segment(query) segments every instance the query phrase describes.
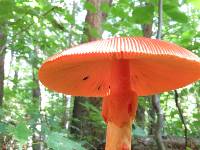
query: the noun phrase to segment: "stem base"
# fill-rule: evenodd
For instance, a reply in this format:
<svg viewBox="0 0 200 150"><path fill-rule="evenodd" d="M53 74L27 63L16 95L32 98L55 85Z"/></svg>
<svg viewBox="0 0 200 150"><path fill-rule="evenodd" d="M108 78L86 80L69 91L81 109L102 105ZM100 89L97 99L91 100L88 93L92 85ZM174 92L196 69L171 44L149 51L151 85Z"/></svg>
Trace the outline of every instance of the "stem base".
<svg viewBox="0 0 200 150"><path fill-rule="evenodd" d="M132 121L129 121L129 122L125 124L121 127L120 127L116 125L112 122L108 122L107 127L106 142L106 146L105 150L131 150L131 135L132 125Z"/></svg>

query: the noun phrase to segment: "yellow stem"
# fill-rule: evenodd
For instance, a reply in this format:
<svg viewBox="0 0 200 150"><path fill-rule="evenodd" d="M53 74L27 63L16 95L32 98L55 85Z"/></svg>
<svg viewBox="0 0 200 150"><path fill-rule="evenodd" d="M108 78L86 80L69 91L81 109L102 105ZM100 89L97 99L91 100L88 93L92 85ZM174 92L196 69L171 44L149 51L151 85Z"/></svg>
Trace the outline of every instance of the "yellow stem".
<svg viewBox="0 0 200 150"><path fill-rule="evenodd" d="M125 124L121 127L118 126L112 122L108 122L107 127L107 128L106 145L105 150L131 150L131 135L132 125L132 121L129 122Z"/></svg>

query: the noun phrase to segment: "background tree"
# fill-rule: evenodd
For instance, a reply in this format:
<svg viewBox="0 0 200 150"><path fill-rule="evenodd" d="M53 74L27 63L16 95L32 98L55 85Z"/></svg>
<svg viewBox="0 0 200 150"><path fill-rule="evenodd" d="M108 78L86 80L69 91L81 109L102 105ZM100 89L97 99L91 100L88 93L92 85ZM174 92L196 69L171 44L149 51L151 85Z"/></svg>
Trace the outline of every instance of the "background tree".
<svg viewBox="0 0 200 150"><path fill-rule="evenodd" d="M90 114L88 109L86 108L89 106L93 108L98 110L98 113L101 106L101 99L99 98L91 98L79 97L75 97L74 102L73 116L74 120L72 125L72 129L76 129L71 132L76 134L80 136L81 139L85 139L89 140L92 145L92 147L96 147L100 144L101 144L105 134L101 126L95 125L94 121L98 121L97 120L93 120L90 118ZM85 20L85 25L83 33L84 33L83 40L83 42L96 40L101 38L102 32L103 32L102 25L102 24L105 20L107 15L105 11L103 13L102 8L104 6L110 7L112 0L98 0L100 1L93 0L89 0L85 2L85 6L87 10L87 14ZM100 138L97 139L89 138L88 138L92 135Z"/></svg>

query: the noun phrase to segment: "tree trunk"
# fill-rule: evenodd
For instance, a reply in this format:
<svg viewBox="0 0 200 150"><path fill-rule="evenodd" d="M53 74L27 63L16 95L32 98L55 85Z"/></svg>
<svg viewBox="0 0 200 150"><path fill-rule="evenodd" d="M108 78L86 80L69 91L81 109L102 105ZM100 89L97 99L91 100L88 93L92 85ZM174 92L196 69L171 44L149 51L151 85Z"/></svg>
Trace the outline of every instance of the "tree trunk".
<svg viewBox="0 0 200 150"><path fill-rule="evenodd" d="M76 119L76 121L72 121L71 128L71 133L73 133L80 136L81 138L86 137L90 135L91 136L98 137L98 141L102 141L104 137L104 133L106 132L99 132L100 130L92 124L92 121L86 120L83 118L88 118L89 113L88 113L86 109L81 103L85 103L87 101L93 105L98 108L100 108L101 104L100 98L93 98L79 97L75 97L74 104L73 115L73 119ZM111 4L111 0L88 0L87 2L91 3L96 8L96 12L95 13L88 11L86 17L86 21L85 19L86 25L84 31L85 36L86 34L86 38L83 39L83 42L96 40L100 38L102 34L102 22L105 20L106 16L107 15L100 11L100 7L102 3L106 3ZM98 145L99 144L98 142L93 140L93 142L92 144L94 147ZM94 33L93 31L95 31L95 35Z"/></svg>
<svg viewBox="0 0 200 150"><path fill-rule="evenodd" d="M163 142L162 136L163 122L164 119L162 109L160 106L160 95L157 94L152 96L152 104L157 116L157 122L155 124L154 133L158 149L161 150L165 150L165 146ZM162 32L162 28L163 18L162 13L163 15L163 2L164 1L160 0L158 2L158 26L157 35L157 39L161 40Z"/></svg>
<svg viewBox="0 0 200 150"><path fill-rule="evenodd" d="M32 90L33 103L38 103L39 107L39 110L37 111L41 111L41 93L39 85L39 81L37 75L37 71L38 69L37 64L38 66L37 48L35 48L33 59L31 63L32 65L32 77L33 83L37 86L34 86L34 88ZM33 150L40 150L42 149L41 140L41 135L42 134L38 133L40 135L36 135L34 132L33 135L32 139L33 143L32 146ZM41 119L39 119L35 122L40 124L41 123Z"/></svg>
<svg viewBox="0 0 200 150"><path fill-rule="evenodd" d="M162 140L162 136L163 122L163 115L162 110L160 106L160 96L158 95L153 95L152 98L152 102L153 108L155 111L157 115L157 120L154 126L155 127L154 130L155 137L158 149L161 150L165 150L165 148L164 144Z"/></svg>
<svg viewBox="0 0 200 150"><path fill-rule="evenodd" d="M63 95L63 109L64 107L63 111L63 115L61 121L61 127L64 129L66 129L67 120L68 116L67 109L67 104L68 100L67 96ZM69 110L68 109L68 111L69 111Z"/></svg>
<svg viewBox="0 0 200 150"><path fill-rule="evenodd" d="M3 93L4 89L4 60L5 56L6 55L2 54L0 56L0 105L1 107L3 103L3 99L4 91Z"/></svg>
<svg viewBox="0 0 200 150"><path fill-rule="evenodd" d="M3 104L4 90L4 69L5 53L5 49L6 39L6 35L2 32L1 31L1 27L0 30L0 108L1 108ZM4 137L1 133L0 136L0 147L1 149L5 149L4 138ZM1 121L1 117L0 119Z"/></svg>
<svg viewBox="0 0 200 150"><path fill-rule="evenodd" d="M3 93L4 89L4 67L5 51L5 45L6 37L0 30L0 105L1 107L3 103L3 99L4 91Z"/></svg>

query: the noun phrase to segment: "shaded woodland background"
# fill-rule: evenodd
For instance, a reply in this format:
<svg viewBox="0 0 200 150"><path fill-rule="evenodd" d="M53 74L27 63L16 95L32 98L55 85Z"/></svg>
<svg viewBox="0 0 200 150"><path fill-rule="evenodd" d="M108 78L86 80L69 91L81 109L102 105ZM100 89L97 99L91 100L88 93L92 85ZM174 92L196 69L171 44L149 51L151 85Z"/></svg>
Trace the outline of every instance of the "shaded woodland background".
<svg viewBox="0 0 200 150"><path fill-rule="evenodd" d="M101 117L101 102L99 98L72 97L50 91L41 85L38 80L38 70L43 61L50 56L66 48L85 42L107 37L120 36L142 36L156 38L158 27L158 0L47 0L0 0L0 145L2 150L25 149L42 150L46 149L61 150L98 150L103 149L105 140L105 131L106 127ZM187 150L200 150L200 83L199 81L186 87L173 91L161 93L159 97L140 97L139 106L135 123L133 125L133 148L138 150L169 149L180 149L181 150L185 148L185 135L187 138ZM162 39L168 41L173 42L187 49L200 56L200 0L163 0L163 12ZM178 80L180 77L173 76Z"/></svg>

